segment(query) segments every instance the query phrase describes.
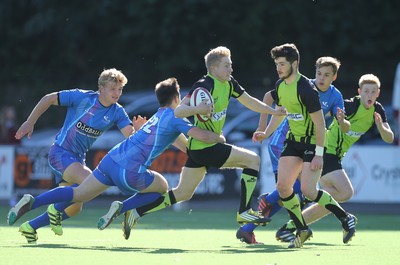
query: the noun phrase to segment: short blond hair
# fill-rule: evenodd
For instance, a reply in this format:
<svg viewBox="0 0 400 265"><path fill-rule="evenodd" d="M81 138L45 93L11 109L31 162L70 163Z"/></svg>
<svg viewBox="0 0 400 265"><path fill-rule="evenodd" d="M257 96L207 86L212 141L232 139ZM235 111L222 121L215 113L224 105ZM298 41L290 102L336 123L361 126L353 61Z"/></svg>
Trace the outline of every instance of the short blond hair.
<svg viewBox="0 0 400 265"><path fill-rule="evenodd" d="M205 64L208 71L209 73L212 65L213 66L220 62L222 58L231 56L231 52L230 51L227 47L221 46L215 48L210 50L205 56L204 58L205 60Z"/></svg>
<svg viewBox="0 0 400 265"><path fill-rule="evenodd" d="M378 77L372 74L366 74L361 76L358 83L360 88L365 84L375 84L379 87L377 88L380 89L381 83Z"/></svg>
<svg viewBox="0 0 400 265"><path fill-rule="evenodd" d="M110 68L112 69L107 69L103 70L98 79L98 86L105 86L108 82L119 83L123 88L127 83L128 81L126 77L121 71L114 68Z"/></svg>
<svg viewBox="0 0 400 265"><path fill-rule="evenodd" d="M335 75L338 71L341 65L341 62L337 59L333 57L328 56L324 56L317 59L315 67L318 69L322 67L330 66L333 68L333 72Z"/></svg>

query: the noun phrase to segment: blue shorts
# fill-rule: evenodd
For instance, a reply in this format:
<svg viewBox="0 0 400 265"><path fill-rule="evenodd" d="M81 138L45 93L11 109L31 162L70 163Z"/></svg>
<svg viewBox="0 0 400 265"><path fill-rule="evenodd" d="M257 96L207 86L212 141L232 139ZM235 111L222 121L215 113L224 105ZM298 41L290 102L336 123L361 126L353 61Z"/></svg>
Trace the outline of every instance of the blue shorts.
<svg viewBox="0 0 400 265"><path fill-rule="evenodd" d="M278 145L280 146L268 144L268 150L270 157L271 162L274 175L275 174L277 174L278 170L279 159L281 155L283 149L283 145Z"/></svg>
<svg viewBox="0 0 400 265"><path fill-rule="evenodd" d="M66 150L58 145L54 144L50 147L48 158L49 167L50 166L52 170L55 175L56 182L57 184L61 182L64 171L73 163L77 162L83 165L85 165L85 155L77 154Z"/></svg>
<svg viewBox="0 0 400 265"><path fill-rule="evenodd" d="M111 157L107 154L100 162L99 164L93 172L93 174L99 181L105 185L110 186L117 186L121 192L127 195L132 195L145 189L150 186L154 179L154 175L152 171L147 168L143 173L139 173L139 169L142 167L139 163L134 171L128 171L115 162Z"/></svg>

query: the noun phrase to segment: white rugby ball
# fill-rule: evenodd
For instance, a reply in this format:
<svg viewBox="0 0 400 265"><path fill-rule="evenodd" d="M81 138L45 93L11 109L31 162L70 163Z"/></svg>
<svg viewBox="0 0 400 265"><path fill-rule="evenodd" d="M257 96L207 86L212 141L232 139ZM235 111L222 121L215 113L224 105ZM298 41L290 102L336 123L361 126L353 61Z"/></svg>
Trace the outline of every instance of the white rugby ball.
<svg viewBox="0 0 400 265"><path fill-rule="evenodd" d="M202 102L204 100L206 100L206 104L212 104L214 103L213 98L209 91L206 89L202 87L197 87L193 92L190 99L190 105L192 106L196 106ZM204 115L196 114L197 119L201 122L205 122L209 120L210 119L208 116Z"/></svg>

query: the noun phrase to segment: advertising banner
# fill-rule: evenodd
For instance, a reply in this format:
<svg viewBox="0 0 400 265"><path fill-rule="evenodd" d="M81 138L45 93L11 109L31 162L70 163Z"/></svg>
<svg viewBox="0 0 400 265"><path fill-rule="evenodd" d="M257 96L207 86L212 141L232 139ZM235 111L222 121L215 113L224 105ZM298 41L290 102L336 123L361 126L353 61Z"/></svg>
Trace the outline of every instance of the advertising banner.
<svg viewBox="0 0 400 265"><path fill-rule="evenodd" d="M354 188L354 195L350 202L393 203L400 203L400 148L393 146L381 146L357 145L351 147L349 151L343 159L342 164ZM261 192L268 192L275 189L275 182L269 157L267 145L262 148L263 155L261 173Z"/></svg>
<svg viewBox="0 0 400 265"><path fill-rule="evenodd" d="M350 201L353 202L369 202L400 203L400 148L393 146L353 146L343 159L343 166L349 177L353 185L355 194Z"/></svg>
<svg viewBox="0 0 400 265"><path fill-rule="evenodd" d="M350 202L400 203L400 148L393 146L377 146L357 145L352 147L343 159L343 166L353 185L355 193ZM0 199L12 198L13 188L16 195L21 195L25 193L36 195L55 187L54 178L47 161L48 148L9 146L0 146ZM240 191L240 181L241 169L210 169L195 193L194 199L199 198L238 198ZM178 186L181 169L186 160L186 154L171 148L162 154L153 164L151 168L163 174L167 180L170 188ZM267 145L263 144L258 147L244 146L261 155L261 166L260 177L255 194L273 191L275 187L275 182L269 157ZM107 151L103 150L92 150L87 154L86 165L93 170ZM122 195L115 186L106 191L104 195Z"/></svg>
<svg viewBox="0 0 400 265"><path fill-rule="evenodd" d="M13 181L14 159L14 146L9 145L11 146L3 145L5 146L0 146L0 199L9 199L12 197L13 191L13 186L14 182Z"/></svg>
<svg viewBox="0 0 400 265"><path fill-rule="evenodd" d="M5 160L10 161L13 166L9 171L12 176L7 178L10 182L15 184L14 190L16 195L20 196L26 193L37 195L56 186L50 166L48 164L48 147L22 147L18 146L15 151L15 162L8 158ZM241 170L228 169L224 170L214 169L210 169L204 179L195 192L197 198L214 198L220 196L224 196L224 198L234 197L238 197L240 193L240 178ZM186 161L186 154L176 149L172 148L167 150L159 157L154 162L151 169L161 173L167 180L170 188L176 187L179 183L180 173L182 168ZM88 151L86 159L86 165L93 170L98 164L107 152L106 150L98 149ZM117 196L122 194L117 187L110 187L103 195L108 195ZM10 157L14 159L14 152ZM4 195L6 198L10 195Z"/></svg>

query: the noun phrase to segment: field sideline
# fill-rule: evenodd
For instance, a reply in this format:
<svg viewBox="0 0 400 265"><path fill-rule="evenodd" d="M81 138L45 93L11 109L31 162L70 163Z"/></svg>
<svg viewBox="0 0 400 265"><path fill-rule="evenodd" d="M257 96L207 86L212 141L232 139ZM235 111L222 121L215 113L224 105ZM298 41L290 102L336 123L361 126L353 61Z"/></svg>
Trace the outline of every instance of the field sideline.
<svg viewBox="0 0 400 265"><path fill-rule="evenodd" d="M178 212L167 210L146 216L140 220L138 227L133 231L130 240L124 240L120 228L120 218L104 231L96 230L97 218L107 211L107 207L86 207L80 216L65 222L63 237L57 237L47 227L38 230L40 244L36 245L27 245L24 237L19 235L18 228L21 223L42 212L45 208L37 209L19 219L15 226L7 226L5 217L9 207L0 206L0 242L0 259L2 265L23 264L57 265L100 264L184 264L247 264L251 265L284 264L396 264L400 258L397 248L400 241L400 216L368 214L354 212L359 219L356 236L348 246L341 243L341 226L332 215L311 226L315 236L301 249L287 249L287 245L277 242L274 238L275 231L286 219L286 215L283 211L276 215L270 225L256 229L257 240L266 244L249 246L236 240L235 233L237 226L235 222L235 212L231 210L184 209Z"/></svg>

